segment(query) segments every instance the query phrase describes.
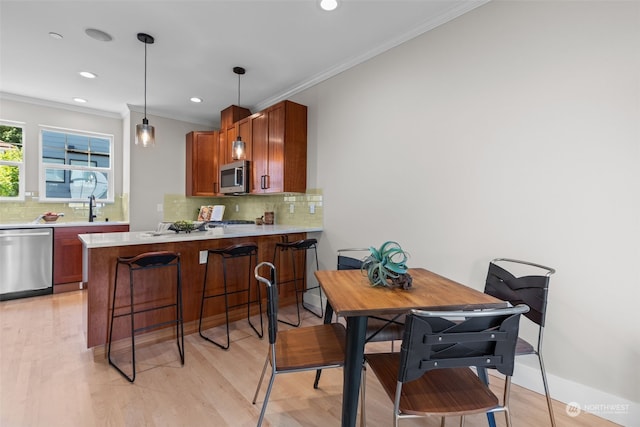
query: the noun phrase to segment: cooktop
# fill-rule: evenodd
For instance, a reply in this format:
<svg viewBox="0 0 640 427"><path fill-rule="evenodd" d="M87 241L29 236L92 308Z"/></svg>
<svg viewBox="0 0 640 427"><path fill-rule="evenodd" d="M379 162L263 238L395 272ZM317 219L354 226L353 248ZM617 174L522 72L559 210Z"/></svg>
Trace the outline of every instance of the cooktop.
<svg viewBox="0 0 640 427"><path fill-rule="evenodd" d="M255 221L249 220L228 219L230 220L215 221L211 221L207 222L208 227L209 226L216 226L233 225L254 224L255 224Z"/></svg>

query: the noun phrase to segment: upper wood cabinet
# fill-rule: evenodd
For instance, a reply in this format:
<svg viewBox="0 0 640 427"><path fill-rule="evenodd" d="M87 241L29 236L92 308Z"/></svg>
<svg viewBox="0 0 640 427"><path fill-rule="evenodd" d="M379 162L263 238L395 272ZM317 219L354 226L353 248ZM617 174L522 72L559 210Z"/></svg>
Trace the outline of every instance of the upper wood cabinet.
<svg viewBox="0 0 640 427"><path fill-rule="evenodd" d="M307 107L290 101L283 101L251 116L249 110L235 106L231 106L221 112L221 131L191 131L186 137L186 196L216 196L219 190L219 166L232 162L231 144L240 135L246 146L246 159L250 161L251 177L250 192L254 194L291 192L302 193L306 192L307 156Z"/></svg>
<svg viewBox="0 0 640 427"><path fill-rule="evenodd" d="M233 162L231 146L233 142L238 134L238 128L237 123L251 115L251 113L248 109L234 105L228 107L221 112L221 124L219 144L219 164L225 164ZM243 140L244 140L246 145L248 145L245 135L240 134Z"/></svg>
<svg viewBox="0 0 640 427"><path fill-rule="evenodd" d="M249 117L251 124L251 167L252 181L251 192L256 194L267 193L294 192L306 192L307 136L307 107L290 101L283 101Z"/></svg>
<svg viewBox="0 0 640 427"><path fill-rule="evenodd" d="M219 131L195 131L186 134L186 196L214 196L219 190L218 176L219 154Z"/></svg>

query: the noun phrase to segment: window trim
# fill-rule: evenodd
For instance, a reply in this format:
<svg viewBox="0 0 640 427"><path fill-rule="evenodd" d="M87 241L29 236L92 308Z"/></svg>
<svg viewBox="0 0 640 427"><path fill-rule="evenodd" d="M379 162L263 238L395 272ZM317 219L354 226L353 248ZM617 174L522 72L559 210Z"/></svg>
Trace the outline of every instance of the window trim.
<svg viewBox="0 0 640 427"><path fill-rule="evenodd" d="M96 200L100 203L114 203L115 195L115 137L111 134L44 125L39 125L39 153L38 157L40 202L47 203L70 203L85 202L85 199L63 198L51 198L46 196L46 169L61 170L65 172L78 171L104 172L108 174L107 185L107 198ZM43 144L43 132L47 131L88 137L105 139L109 140L109 168L101 167L76 166L69 164L64 164L57 166L53 163L43 163L43 156L44 149Z"/></svg>
<svg viewBox="0 0 640 427"><path fill-rule="evenodd" d="M7 202L20 202L25 201L26 187L25 181L26 177L27 152L26 148L26 123L2 119L0 119L0 125L22 128L22 162L4 160L0 160L0 165L7 166L17 166L19 174L18 177L19 181L18 190L18 195L15 197L4 197L0 196L0 201Z"/></svg>

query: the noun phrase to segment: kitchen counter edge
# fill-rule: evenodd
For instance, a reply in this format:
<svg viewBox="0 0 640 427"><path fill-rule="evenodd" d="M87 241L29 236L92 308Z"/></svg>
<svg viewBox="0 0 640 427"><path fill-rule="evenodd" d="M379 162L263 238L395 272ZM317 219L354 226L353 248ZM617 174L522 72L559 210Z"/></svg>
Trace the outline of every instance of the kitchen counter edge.
<svg viewBox="0 0 640 427"><path fill-rule="evenodd" d="M32 223L6 223L0 224L0 229L27 229L50 228L75 227L107 226L129 225L129 222L123 221L107 221L85 222L80 221L76 222Z"/></svg>
<svg viewBox="0 0 640 427"><path fill-rule="evenodd" d="M319 232L323 231L322 227L310 227L290 225L246 225L241 226L225 227L216 228L206 231L196 231L189 233L183 233L167 232L160 234L147 231L137 232L97 233L82 234L78 236L85 248L89 249L93 248L137 245L161 243L184 242L203 240L221 239L285 234Z"/></svg>

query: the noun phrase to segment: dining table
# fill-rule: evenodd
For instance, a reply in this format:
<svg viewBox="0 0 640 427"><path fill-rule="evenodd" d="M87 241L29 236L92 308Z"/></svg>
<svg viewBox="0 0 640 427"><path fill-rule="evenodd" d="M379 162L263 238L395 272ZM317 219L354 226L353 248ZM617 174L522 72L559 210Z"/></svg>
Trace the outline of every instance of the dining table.
<svg viewBox="0 0 640 427"><path fill-rule="evenodd" d="M355 427L357 417L358 403L364 354L367 319L370 316L406 314L412 309L449 310L495 308L506 306L508 303L423 268L412 268L407 271L412 279L412 286L408 289L371 285L366 274L359 270L317 270L315 275L327 299L327 305L324 322L329 324L335 314L346 319L346 337L345 360L343 371L343 387L341 425L345 427Z"/></svg>

